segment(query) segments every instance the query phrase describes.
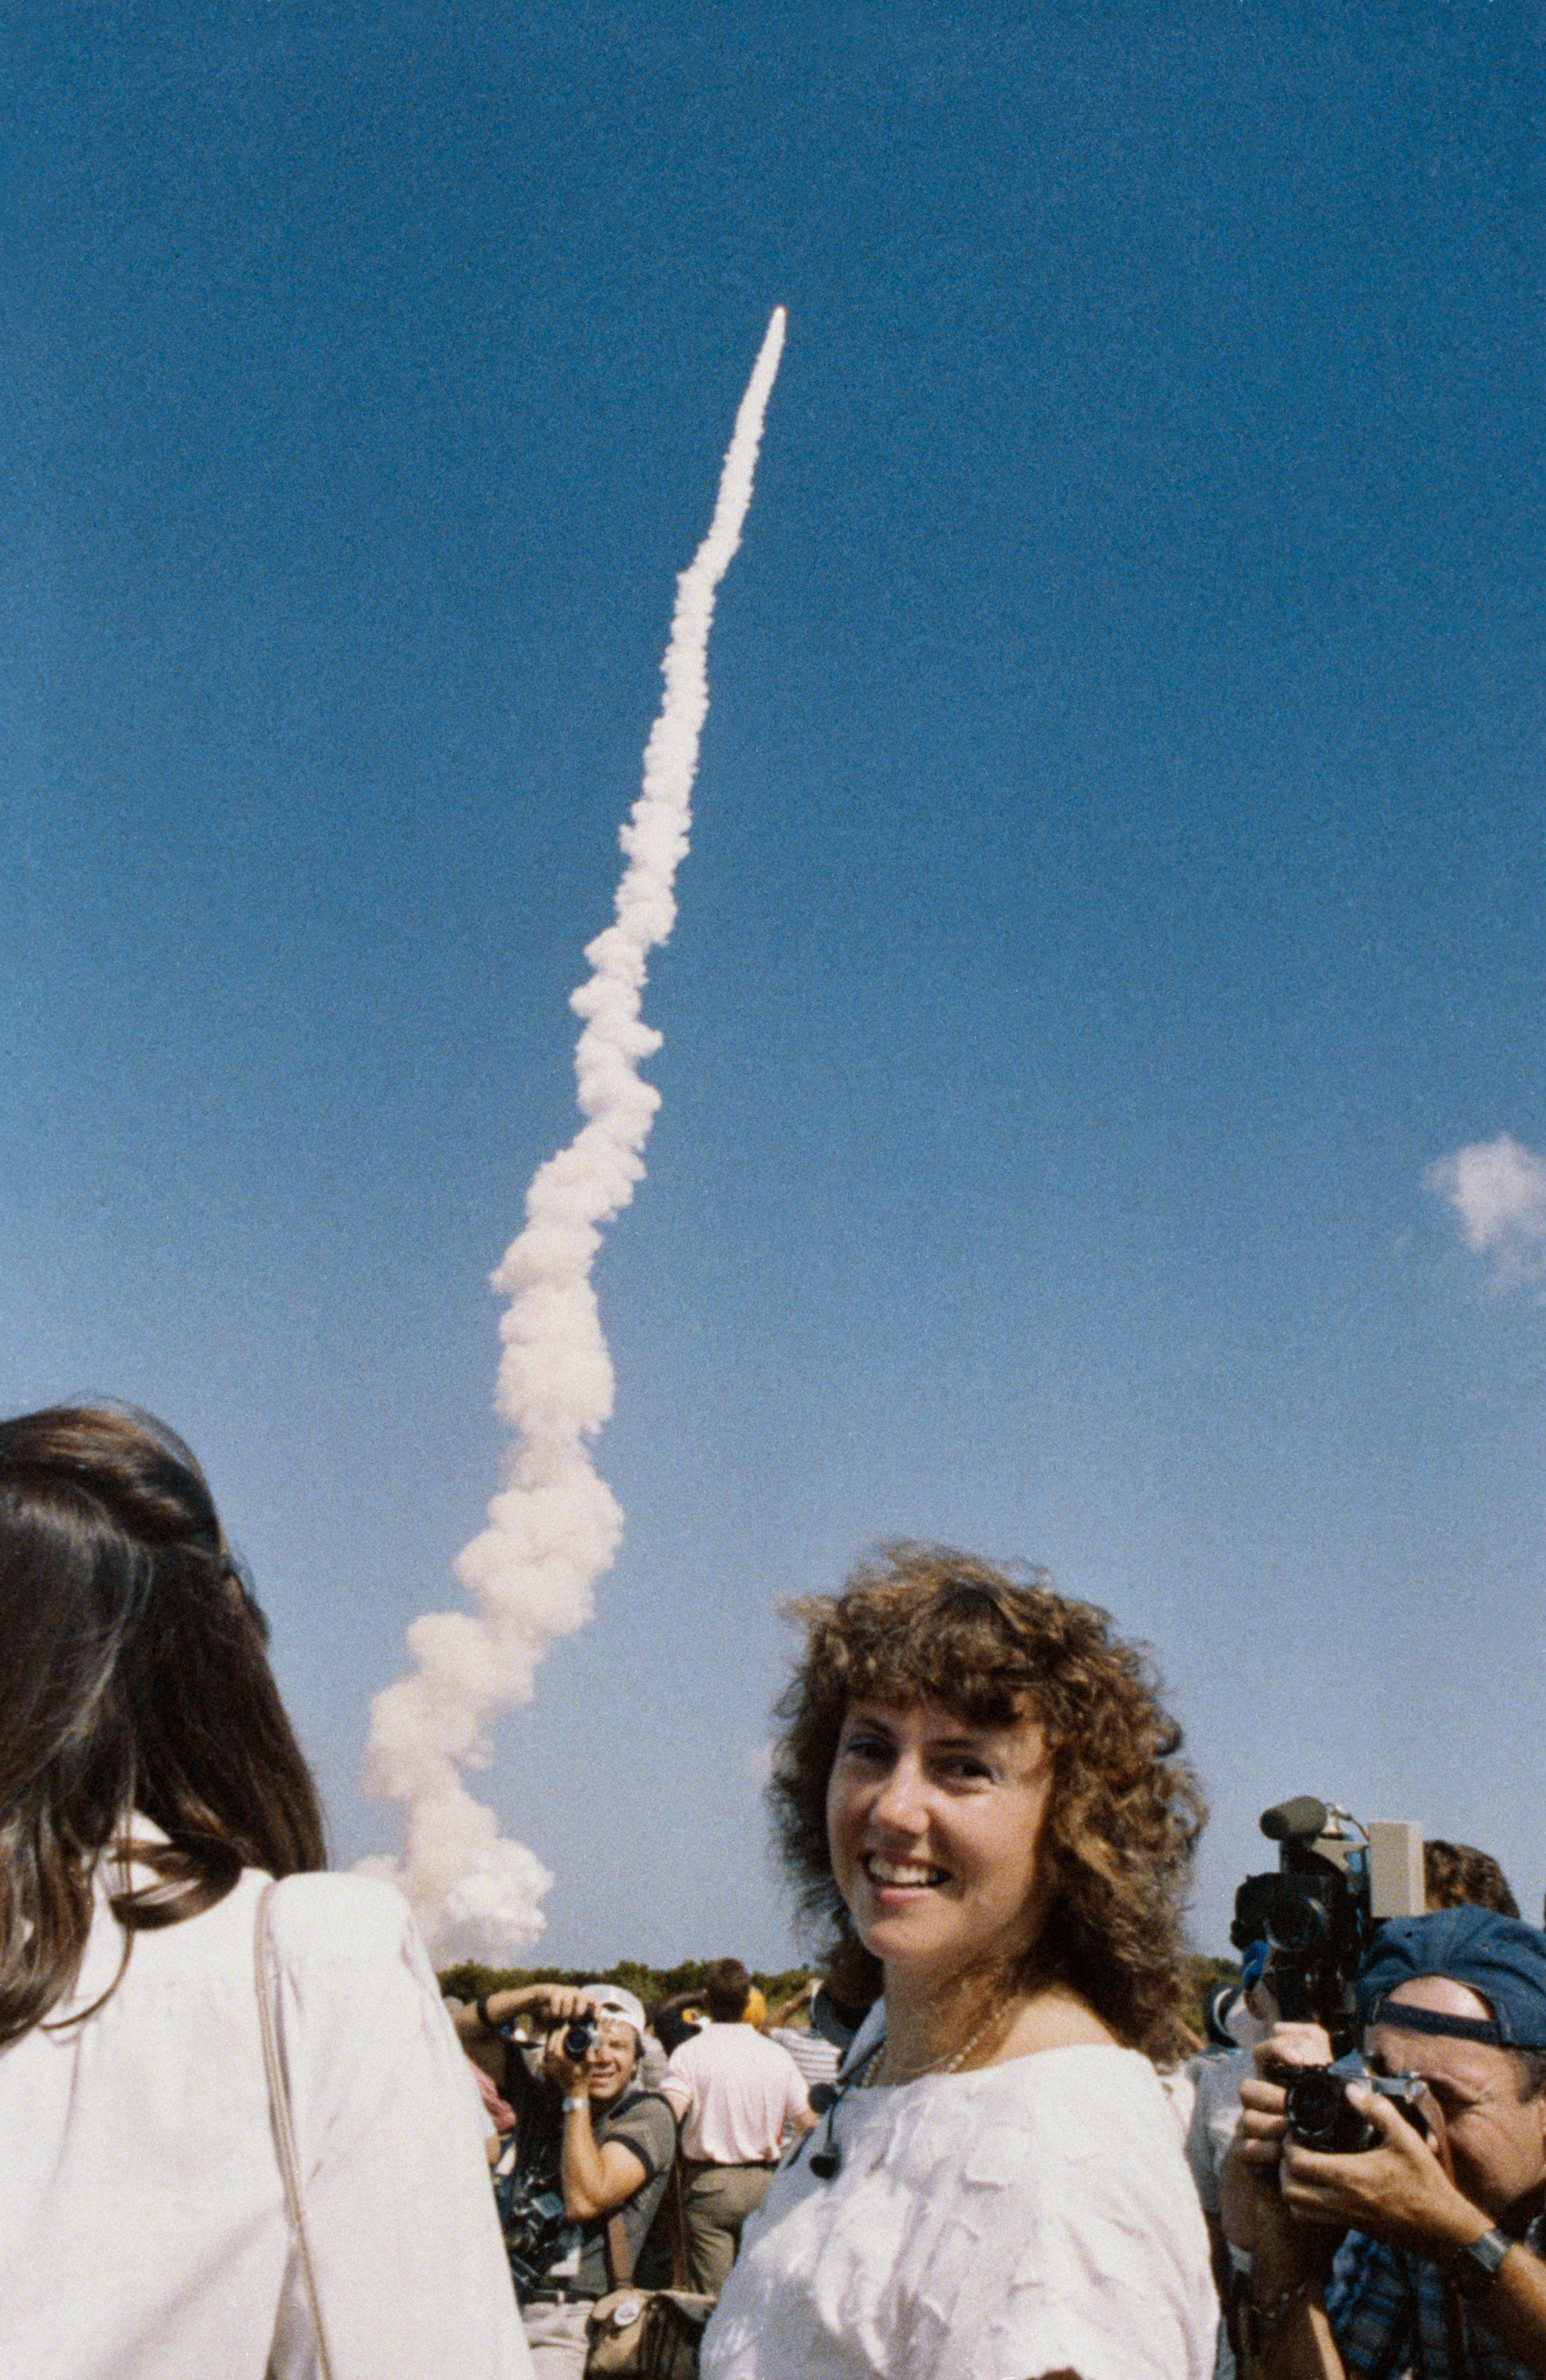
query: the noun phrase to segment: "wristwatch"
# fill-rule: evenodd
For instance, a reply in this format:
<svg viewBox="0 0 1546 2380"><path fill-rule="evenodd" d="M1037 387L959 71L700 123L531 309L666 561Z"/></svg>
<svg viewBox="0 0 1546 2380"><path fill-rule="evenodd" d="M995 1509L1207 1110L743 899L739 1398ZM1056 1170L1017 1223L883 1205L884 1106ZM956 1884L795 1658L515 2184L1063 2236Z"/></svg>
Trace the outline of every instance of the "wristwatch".
<svg viewBox="0 0 1546 2380"><path fill-rule="evenodd" d="M1479 2297L1494 2282L1505 2256L1516 2242L1499 2228L1493 2228L1466 2244L1455 2255L1450 2266L1452 2276L1462 2296L1468 2299Z"/></svg>

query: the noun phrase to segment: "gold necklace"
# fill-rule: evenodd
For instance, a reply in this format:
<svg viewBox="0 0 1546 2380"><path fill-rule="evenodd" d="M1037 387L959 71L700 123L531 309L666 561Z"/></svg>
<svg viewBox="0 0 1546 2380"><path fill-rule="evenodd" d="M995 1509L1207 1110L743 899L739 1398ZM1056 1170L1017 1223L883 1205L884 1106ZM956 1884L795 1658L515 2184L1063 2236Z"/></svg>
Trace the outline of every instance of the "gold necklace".
<svg viewBox="0 0 1546 2380"><path fill-rule="evenodd" d="M1000 1999L993 2004L980 2023L956 2050L894 2078L896 2086L934 2074L956 2072L1013 2003L1007 1999ZM862 2088L879 2087L889 2044L883 2035L867 2062L858 2084Z"/></svg>

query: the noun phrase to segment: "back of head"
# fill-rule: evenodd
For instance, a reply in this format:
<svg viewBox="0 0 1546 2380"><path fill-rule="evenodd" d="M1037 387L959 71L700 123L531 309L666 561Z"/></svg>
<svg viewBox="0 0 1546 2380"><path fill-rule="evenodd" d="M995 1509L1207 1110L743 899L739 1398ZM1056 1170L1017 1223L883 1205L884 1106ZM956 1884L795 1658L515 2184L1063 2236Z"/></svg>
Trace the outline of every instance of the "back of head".
<svg viewBox="0 0 1546 2380"><path fill-rule="evenodd" d="M711 2020L720 2023L740 2022L745 2016L752 1987L749 1973L742 1962L727 1957L712 1963L705 1975L704 1991Z"/></svg>
<svg viewBox="0 0 1546 2380"><path fill-rule="evenodd" d="M1461 1906L1478 1906L1516 1920L1521 1914L1498 1860L1474 1846L1434 1840L1424 1842L1423 1851L1426 1906L1430 1912Z"/></svg>
<svg viewBox="0 0 1546 2380"><path fill-rule="evenodd" d="M0 2044L34 2025L74 1981L91 1919L92 1867L138 1810L169 1839L152 1859L152 1885L115 1896L116 1911L128 1927L173 1924L218 1900L247 1864L281 1875L324 1864L321 1818L313 1786L268 1670L263 1620L229 1555L206 1483L186 1447L147 1417L107 1408L60 1406L0 1423L0 1680L7 1722L0 1746Z"/></svg>

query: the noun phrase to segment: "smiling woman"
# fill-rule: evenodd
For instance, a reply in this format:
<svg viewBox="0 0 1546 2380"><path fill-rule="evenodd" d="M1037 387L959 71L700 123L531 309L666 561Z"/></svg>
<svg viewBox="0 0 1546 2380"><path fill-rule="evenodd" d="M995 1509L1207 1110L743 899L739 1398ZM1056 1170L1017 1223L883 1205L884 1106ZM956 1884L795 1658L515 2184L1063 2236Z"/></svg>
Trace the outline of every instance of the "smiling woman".
<svg viewBox="0 0 1546 2380"><path fill-rule="evenodd" d="M1215 2311L1202 2224L1154 2065L1183 2046L1180 1912L1203 1804L1139 1653L1114 1637L1102 1612L950 1551L900 1545L852 1576L841 1596L796 1606L808 1647L780 1710L785 1724L770 1793L805 1916L827 1933L834 1989L846 2000L879 2000L856 2039L823 2127L777 2177L709 2328L703 2371L716 2380L1202 2380L1212 2370Z"/></svg>
<svg viewBox="0 0 1546 2380"><path fill-rule="evenodd" d="M834 1881L870 1954L887 1963L895 1984L907 1973L916 1988L934 1974L947 1991L952 1975L1016 1961L1044 1891L1040 1852L1050 1776L1043 1730L1029 1716L1006 1726L970 1726L944 1704L926 1701L900 1708L866 1701L849 1707L827 1791L827 1827Z"/></svg>

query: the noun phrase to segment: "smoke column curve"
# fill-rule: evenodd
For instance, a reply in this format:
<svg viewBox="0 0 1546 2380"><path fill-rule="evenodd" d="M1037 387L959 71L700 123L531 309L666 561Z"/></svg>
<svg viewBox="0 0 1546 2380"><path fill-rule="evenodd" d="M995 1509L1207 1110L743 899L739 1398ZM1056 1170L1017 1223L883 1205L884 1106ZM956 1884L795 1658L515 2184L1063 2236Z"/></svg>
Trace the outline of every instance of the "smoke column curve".
<svg viewBox="0 0 1546 2380"><path fill-rule="evenodd" d="M406 1631L412 1668L374 1697L365 1760L365 1790L406 1804L404 1854L359 1863L402 1888L436 1956L512 1962L544 1929L540 1901L553 1879L530 1851L500 1836L494 1813L469 1793L460 1772L488 1764L493 1718L532 1699L536 1670L554 1642L592 1619L594 1582L611 1566L621 1541L625 1515L591 1462L590 1447L613 1409L614 1375L590 1273L604 1226L632 1200L660 1094L637 1070L662 1039L639 1016L649 951L668 938L675 921L674 875L688 846L691 794L709 698L705 659L718 587L739 545L786 319L775 309L736 415L709 530L678 583L663 672L664 693L643 755L642 787L618 839L626 859L611 922L584 950L592 973L570 996L582 1025L575 1052L578 1106L585 1121L570 1143L539 1168L527 1191L524 1225L490 1279L505 1296L494 1405L515 1435L484 1529L459 1553L454 1568L473 1609L420 1615Z"/></svg>

